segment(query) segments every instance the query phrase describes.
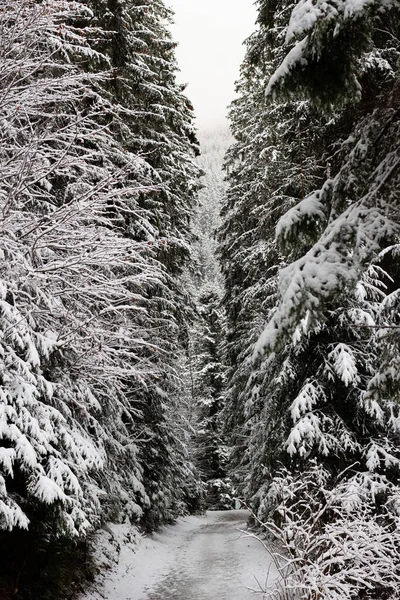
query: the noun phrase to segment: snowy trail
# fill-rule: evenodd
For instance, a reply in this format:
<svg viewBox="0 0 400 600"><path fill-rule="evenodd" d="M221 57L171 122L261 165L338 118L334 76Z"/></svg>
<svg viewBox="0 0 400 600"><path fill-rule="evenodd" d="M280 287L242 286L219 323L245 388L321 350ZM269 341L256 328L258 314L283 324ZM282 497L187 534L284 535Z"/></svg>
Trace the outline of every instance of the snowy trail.
<svg viewBox="0 0 400 600"><path fill-rule="evenodd" d="M270 556L259 541L239 531L246 529L246 521L249 514L245 511L214 511L200 517L190 517L183 519L176 525L165 528L161 532L143 540L133 553L132 548L123 548L118 565L109 574L100 592L85 596L86 600L263 600L261 588L265 588L267 577L270 584L277 575Z"/></svg>

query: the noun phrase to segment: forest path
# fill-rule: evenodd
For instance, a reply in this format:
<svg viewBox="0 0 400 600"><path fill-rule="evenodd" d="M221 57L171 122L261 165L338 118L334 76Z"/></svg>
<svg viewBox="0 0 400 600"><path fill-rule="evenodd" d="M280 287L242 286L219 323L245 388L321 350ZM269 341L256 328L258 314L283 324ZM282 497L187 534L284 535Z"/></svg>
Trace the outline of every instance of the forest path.
<svg viewBox="0 0 400 600"><path fill-rule="evenodd" d="M271 558L260 541L246 532L246 524L249 514L243 510L231 511L210 511L201 516L192 516L179 520L177 524L162 528L160 532L144 538L132 546L122 543L118 563L108 572L101 587L85 596L84 600L262 600L266 597L261 590L266 587L267 578L270 585L276 577L276 571Z"/></svg>
<svg viewBox="0 0 400 600"><path fill-rule="evenodd" d="M176 564L149 590L145 598L149 600L247 600L262 597L261 588L265 587L269 564L271 560L260 541L243 533L248 515L247 511L223 511L219 512L208 512L202 524L178 540ZM258 591L259 595L252 591Z"/></svg>

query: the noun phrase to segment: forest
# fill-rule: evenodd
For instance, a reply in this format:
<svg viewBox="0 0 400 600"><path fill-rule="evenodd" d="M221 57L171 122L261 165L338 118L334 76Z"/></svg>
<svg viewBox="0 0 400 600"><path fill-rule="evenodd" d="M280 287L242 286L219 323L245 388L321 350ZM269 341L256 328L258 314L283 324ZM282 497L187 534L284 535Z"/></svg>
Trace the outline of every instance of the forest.
<svg viewBox="0 0 400 600"><path fill-rule="evenodd" d="M261 597L266 600L400 600L400 5L398 0L256 0L257 22L245 45L245 56L228 115L230 131L197 132L193 107L180 81L171 26L174 14L163 0L0 0L0 600L77 600L97 577L96 533L112 524L128 523L145 534L186 515L233 508L235 500L249 509L258 534L275 548L283 577L279 589Z"/></svg>

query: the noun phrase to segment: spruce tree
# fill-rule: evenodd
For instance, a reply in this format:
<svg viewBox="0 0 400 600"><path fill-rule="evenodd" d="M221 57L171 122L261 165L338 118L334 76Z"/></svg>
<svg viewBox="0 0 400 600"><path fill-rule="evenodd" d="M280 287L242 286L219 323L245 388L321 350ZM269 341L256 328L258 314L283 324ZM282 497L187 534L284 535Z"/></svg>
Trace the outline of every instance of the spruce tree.
<svg viewBox="0 0 400 600"><path fill-rule="evenodd" d="M398 294L398 146L399 124L396 106L398 83L398 13L395 5L363 4L351 8L345 3L278 5L268 2L260 2L260 19L267 17L267 34L257 48L266 52L275 46L268 36L272 23L281 20L277 62L266 80L266 113L284 102L316 110L316 119L308 123L307 134L319 139L320 180L304 188L290 209L269 225L276 226L276 246L282 254L274 302L259 340L250 350L256 365L246 387L240 386L242 398L251 397L252 421L246 444L250 472L243 490L251 497L260 519L275 518L270 524L299 566L290 574L289 585L309 597L332 598L376 598L398 593L398 568L364 579L371 565L377 574L383 557L399 556L399 536L396 524L398 501L398 379L392 364L398 360L396 301ZM362 558L345 550L365 538L369 540ZM279 118L269 129L276 134L290 122ZM315 158L315 144L302 146L306 159ZM246 229L251 232L254 226L247 220ZM277 470L283 462L288 470ZM266 287L263 298L270 297Z"/></svg>
<svg viewBox="0 0 400 600"><path fill-rule="evenodd" d="M230 453L223 431L222 415L224 404L224 368L221 358L221 343L223 338L224 312L221 306L220 288L211 282L206 282L202 287L197 299L199 318L198 330L194 332L192 353L196 355L193 366L193 392L196 403L196 449L195 453L197 466L202 480L205 484L205 496L204 501L207 508L218 509L231 507L231 496L232 492L227 470Z"/></svg>
<svg viewBox="0 0 400 600"><path fill-rule="evenodd" d="M181 276L191 256L190 215L196 200L199 170L193 159L198 152L198 144L194 132L192 110L189 103L176 79L175 45L168 30L172 14L162 1L91 0L96 20L109 35L101 44L112 68L111 77L105 89L119 118L114 122L114 134L126 149L145 158L153 185L150 191L146 186L138 197L139 205L148 217L149 229L138 229L136 218L125 218L124 234L138 241L145 240L164 270L162 281L157 289L151 289L148 299L151 318L158 323L158 334L156 339L149 336L146 358L152 362L157 375L133 395L141 413L140 460L143 465L145 486L149 491L150 500L145 519L150 529L165 520L170 520L185 510L185 505L196 486L191 466L188 462L184 443L187 433L181 417L181 404L185 402L187 391L178 370L184 359L188 342L188 323L193 317L191 302L185 290Z"/></svg>
<svg viewBox="0 0 400 600"><path fill-rule="evenodd" d="M115 99L110 91L111 59L106 50L110 32L99 27L99 20L86 3L57 1L37 3L20 0L4 4L0 10L1 134L0 170L2 175L0 192L3 224L1 278L1 376L2 380L1 519L2 537L14 565L23 564L24 558L17 550L25 544L32 548L32 561L51 543L68 538L82 539L105 519L139 521L150 508L156 515L155 524L186 510L196 487L190 466L186 466L183 436L176 424L176 413L182 387L175 368L185 338L177 318L186 311L176 307L186 300L162 254L163 242L156 227L158 215L145 205L146 196L166 193L167 181L133 148L125 143L133 110ZM173 501L165 497L159 505L154 499L153 481L172 490ZM161 473L144 456L152 444L166 450L155 457ZM157 397L156 411L148 413L147 398ZM189 144L181 162L191 164ZM17 530L30 529L24 538ZM59 557L66 548L60 541ZM163 470L164 455L169 461Z"/></svg>
<svg viewBox="0 0 400 600"><path fill-rule="evenodd" d="M267 82L282 58L281 42L284 35L283 25L288 9L280 4L276 16L263 1L260 6L258 31L247 40L247 51L237 88L238 98L232 105L230 113L232 131L236 140L227 153L226 162L228 189L222 212L223 223L220 232L220 258L225 281L224 303L227 313L226 361L228 366L227 382L226 427L232 438L234 451L232 467L239 493L247 497L256 491L264 476L258 465L265 462L263 455L265 439L279 445L282 434L278 414L272 410L267 422L260 417L264 401L258 390L262 382L262 374L253 375L251 383L253 347L269 317L275 309L279 269L284 263L284 258L275 239L275 226L286 210L295 204L319 182L324 170L320 157L324 124L309 102L278 101L265 106L265 91Z"/></svg>
<svg viewBox="0 0 400 600"><path fill-rule="evenodd" d="M317 191L313 192L283 216L277 226L277 238L284 247L290 246L289 265L280 274L279 292L280 298L275 312L256 346L256 352L266 347L279 353L288 336L295 348L297 365L292 371L291 386L298 395L286 395L287 403L292 396L291 410L293 425L286 447L290 454L304 457L314 452L323 456L331 456L337 472L355 458L368 463L371 453L380 455L373 437L382 437L387 453L391 438L389 422L397 392L395 384L390 391L376 384L382 369L386 371L385 346L393 337L394 313L386 308L396 293L398 268L392 253L397 244L396 187L396 152L398 123L393 111L393 90L397 87L396 58L389 33L395 22L390 10L387 15L380 17L381 26L390 28L384 39L378 30L370 61L352 74L365 84L361 99L337 113L327 140L335 139L336 151L330 165L331 175ZM357 50L357 37L348 57L345 53L342 60L351 62L364 48L362 43ZM370 92L382 88L382 94L371 104ZM299 252L298 237L308 240L304 252ZM382 128L386 128L386 143L379 144ZM385 68L376 69L377 62L386 56ZM297 12L296 7L289 23L289 33ZM271 81L278 81L280 66ZM267 354L268 370L274 362ZM365 31L360 26L359 34L362 39ZM311 100L316 90L310 87ZM341 139L344 130L349 137ZM289 349L287 345L283 355L288 355ZM393 446L394 462L397 453Z"/></svg>
<svg viewBox="0 0 400 600"><path fill-rule="evenodd" d="M124 239L108 208L111 203L128 205L143 230L151 227L144 212L135 201L138 190L150 185L145 162L122 148L104 124L104 115L113 112L111 104L97 93L98 84L106 75L88 73L83 65L105 59L90 48L91 37L102 33L85 26L93 17L87 7L79 3L55 2L40 4L20 1L3 5L0 13L1 125L1 149L0 153L2 226L1 253L1 456L0 548L3 567L0 574L1 596L11 587L40 598L57 597L64 572L64 585L69 586L68 568L80 570L85 537L105 519L139 519L148 504L137 447L131 436L135 427L126 381L154 379L154 363L139 359L147 345L143 334L156 327L145 310L143 291L159 284L164 272L146 243Z"/></svg>

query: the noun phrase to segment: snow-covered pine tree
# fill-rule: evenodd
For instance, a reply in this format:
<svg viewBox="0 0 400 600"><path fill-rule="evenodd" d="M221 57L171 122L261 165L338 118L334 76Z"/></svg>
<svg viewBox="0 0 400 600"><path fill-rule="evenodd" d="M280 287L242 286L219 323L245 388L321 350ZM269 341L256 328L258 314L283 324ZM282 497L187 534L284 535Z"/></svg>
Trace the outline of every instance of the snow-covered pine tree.
<svg viewBox="0 0 400 600"><path fill-rule="evenodd" d="M111 129L122 128L121 112L99 91L106 85L107 74L98 72L98 65L107 64L107 57L92 48L105 33L90 25L94 16L85 4L52 0L36 4L24 0L3 3L0 8L0 74L1 74L0 123L1 123L0 186L2 236L1 245L1 536L22 586L21 570L26 558L17 548L26 543L33 550L29 560L39 555L38 546L58 536L84 537L101 519L140 519L150 502L143 485L143 466L139 457L139 442L143 443L142 391L162 377L160 361L153 358L157 352L166 354L168 348L162 348L168 333L163 314L155 314L160 289L171 289L165 267L157 260L157 249L153 245L155 230L139 198L159 184L153 168L123 145ZM128 220L139 234L138 239L125 235ZM29 537L21 538L17 528L29 528ZM160 335L160 324L167 332Z"/></svg>
<svg viewBox="0 0 400 600"><path fill-rule="evenodd" d="M228 367L227 384L226 427L232 437L233 453L233 471L238 492L248 497L257 489L263 479L260 463L264 464L265 440L278 444L282 433L279 415L272 410L267 422L260 417L265 400L257 393L263 378L259 375L248 385L252 369L253 346L275 306L278 271L284 260L275 241L275 227L280 217L318 184L323 174L323 167L320 160L324 125L309 102L277 101L265 106L265 89L269 78L282 59L281 43L284 35L283 24L290 9L279 2L276 16L267 2L259 2L258 30L247 41L247 50L237 87L238 97L232 105L230 113L232 131L236 139L226 155L226 170L229 185L222 213L223 223L220 233L220 258L225 281L225 304L227 316L226 360Z"/></svg>
<svg viewBox="0 0 400 600"><path fill-rule="evenodd" d="M173 46L164 27L165 12L159 15L160 30L167 38L158 44L145 23L133 20L137 35L147 36L161 49L158 63L154 47L143 52L141 77L132 84L130 98L118 96L115 85L130 80L116 71L109 43L117 32L102 29L100 3L16 0L0 6L1 139L0 168L1 173L2 237L1 245L2 339L1 528L10 532L1 534L19 579L24 558L17 549L27 541L33 557L58 535L82 538L103 519L145 519L150 526L172 518L192 504L197 493L195 477L187 458L185 430L178 407L185 392L177 367L186 343L186 297L176 276L189 254L188 208L195 196L197 168L193 162L194 144L189 106L174 79ZM158 112L142 101L138 89L142 79L151 90L151 76L164 92ZM145 144L154 143L146 161L141 150L141 135L134 117L149 117L155 110L154 131ZM163 74L154 67L150 77L143 56L152 64L164 65L165 86L158 81ZM143 14L157 23L153 2ZM29 526L28 538L16 530ZM161 114L163 102L170 117Z"/></svg>
<svg viewBox="0 0 400 600"><path fill-rule="evenodd" d="M264 400L260 421L268 423L272 413L281 415L281 436L277 443L267 436L263 455L253 454L264 467L264 485L256 486L260 515L263 519L273 514L280 524L279 531L300 568L297 581L290 583L311 598L399 597L399 571L395 568L379 571L385 556L399 556L399 456L398 443L399 395L398 374L392 365L399 360L398 327L399 147L400 120L398 114L399 63L399 10L394 4L368 3L352 6L342 3L311 4L300 2L289 12L283 45L286 55L267 84L268 105L296 93L316 105L330 119L323 156L327 173L326 180L281 218L276 229L277 239L289 264L280 271L277 306L256 346L257 377L262 382L257 393ZM348 551L350 541L361 545L361 538L370 539L363 558ZM290 474L273 478L278 459L290 465ZM306 537L315 539L314 552L303 552ZM372 564L377 577L365 575ZM305 505L318 507L312 516ZM319 551L324 546L323 561Z"/></svg>
<svg viewBox="0 0 400 600"><path fill-rule="evenodd" d="M158 233L153 243L157 246L159 257L171 273L181 273L190 252L190 224L191 212L197 198L199 169L194 160L199 151L193 121L193 110L177 80L177 66L175 58L175 46L169 30L173 13L162 0L109 0L91 0L97 20L105 30L110 32L111 40L105 45L105 51L111 62L113 76L109 90L114 101L124 113L125 130L119 132L127 149L142 154L154 170L160 184L159 188L151 193L144 193L140 200L151 216L151 220Z"/></svg>
<svg viewBox="0 0 400 600"><path fill-rule="evenodd" d="M124 234L138 241L145 239L165 268L164 281L148 296L151 317L158 323L158 337L149 340L148 358L161 375L145 385L140 393L136 389L135 398L141 406L143 431L140 444L140 459L144 468L145 484L149 491L150 502L145 519L150 528L184 510L196 485L186 453L184 440L187 434L180 405L189 393L178 370L183 361L187 346L187 321L191 319L190 301L180 277L190 257L190 214L196 200L199 170L193 158L198 151L190 104L176 80L175 46L168 29L171 19L171 11L160 1L113 0L109 2L91 0L97 22L109 33L108 40L101 40L100 46L109 58L112 68L112 76L105 89L120 117L112 131L128 151L141 154L149 164L154 185L152 190L145 188L139 196L139 205L145 210L152 228L152 232L138 230L135 220L125 219Z"/></svg>
<svg viewBox="0 0 400 600"><path fill-rule="evenodd" d="M93 444L79 422L74 419L70 404L81 405L89 420L97 402L86 386L82 390L60 372L60 385L55 385L53 374L45 374L53 360L55 370L62 355L63 335L76 337L76 323L72 324L62 292L65 286L69 297L72 291L71 269L67 263L74 264L74 254L68 257L60 242L67 236L75 241L77 256L84 252L82 229L71 235L85 203L88 183L77 175L80 169L88 171L87 154L76 139L76 121L82 121L82 139L93 129L92 115L85 116L68 109L82 91L83 83L75 69L58 60L57 45L62 50L63 42L57 29L64 11L55 4L40 8L21 1L3 6L1 11L2 75L1 130L2 242L2 423L2 528L28 527L29 519L24 513L35 500L49 504L57 503L59 515L58 525L72 534L84 531L98 511L95 496L83 494L82 485L91 485L89 465L97 472L104 462L101 449ZM70 203L61 201L52 193L54 180L62 174L70 173ZM64 34L67 45L71 40L71 32L67 27ZM75 205L74 198L81 196L82 209ZM83 6L76 4L71 10L84 10ZM84 37L78 41L85 47Z"/></svg>
<svg viewBox="0 0 400 600"><path fill-rule="evenodd" d="M224 370L221 358L221 345L223 337L224 313L221 304L221 293L219 285L214 282L207 281L202 286L196 300L198 312L198 327L193 331L192 352L193 357L192 368L192 379L194 402L196 435L195 440L196 446L195 450L196 464L199 470L201 478L205 485L205 494L204 501L207 508L219 509L231 506L231 488L227 470L230 452L223 434L223 424L221 416L224 404Z"/></svg>

